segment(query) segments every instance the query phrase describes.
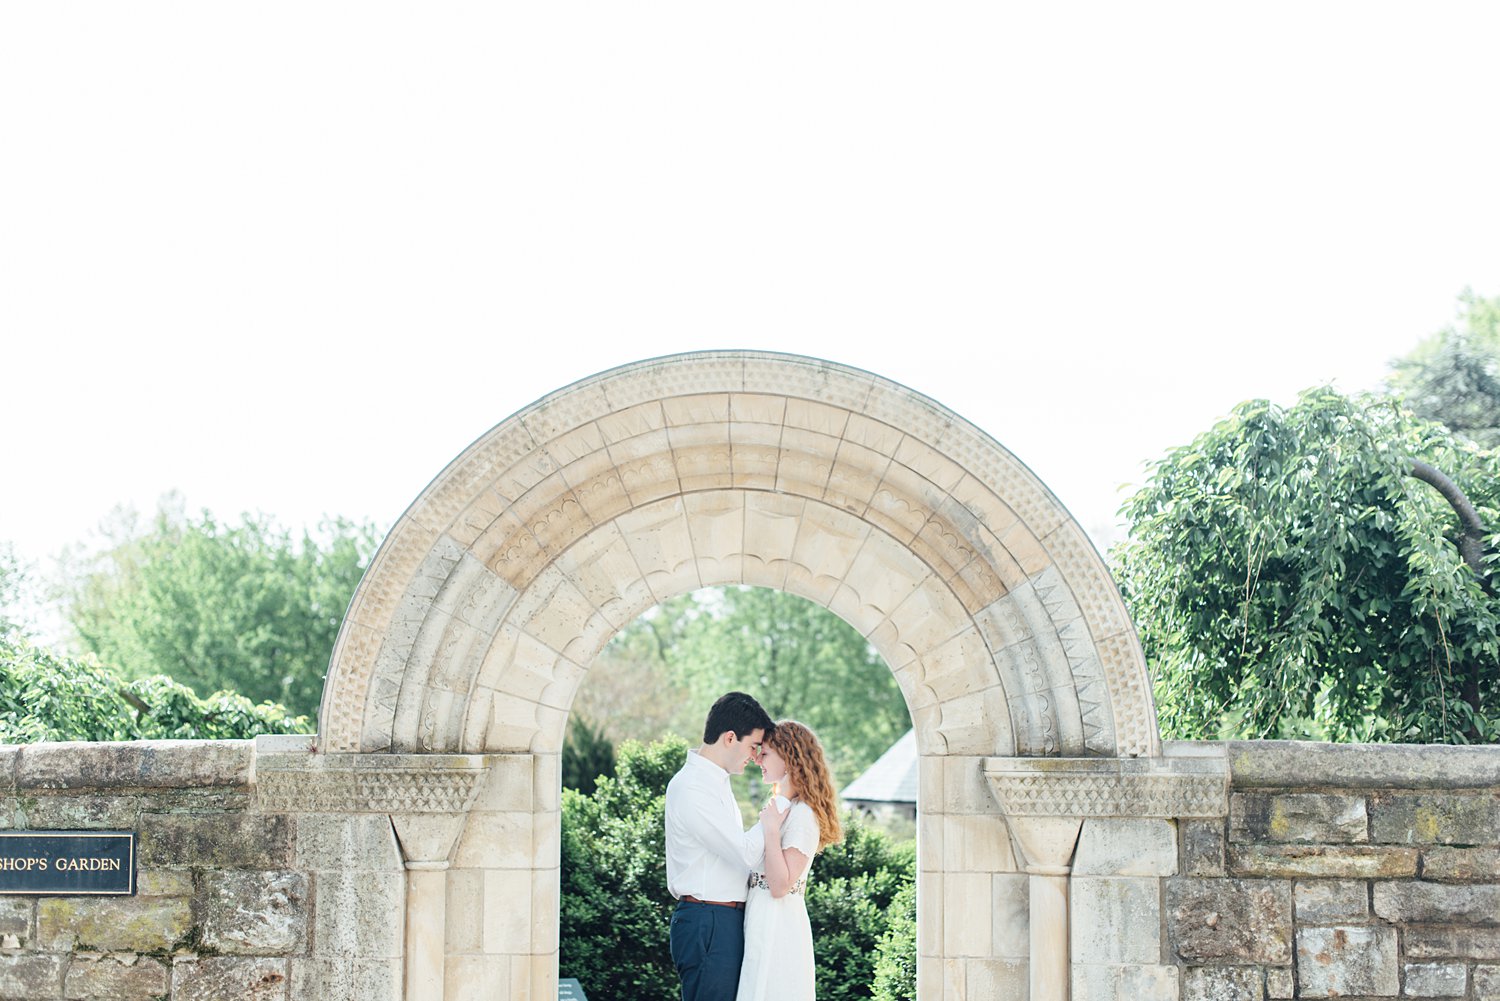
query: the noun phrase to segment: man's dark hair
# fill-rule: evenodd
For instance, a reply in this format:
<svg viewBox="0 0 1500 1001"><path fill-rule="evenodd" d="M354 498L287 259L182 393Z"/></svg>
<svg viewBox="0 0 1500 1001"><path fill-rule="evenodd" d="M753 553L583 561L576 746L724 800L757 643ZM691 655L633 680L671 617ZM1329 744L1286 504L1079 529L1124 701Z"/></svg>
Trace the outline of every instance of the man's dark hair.
<svg viewBox="0 0 1500 1001"><path fill-rule="evenodd" d="M711 707L705 725L704 744L715 744L724 732L733 731L737 739L742 739L758 728L764 730L767 737L774 728L774 722L754 697L742 692L731 692L720 697Z"/></svg>

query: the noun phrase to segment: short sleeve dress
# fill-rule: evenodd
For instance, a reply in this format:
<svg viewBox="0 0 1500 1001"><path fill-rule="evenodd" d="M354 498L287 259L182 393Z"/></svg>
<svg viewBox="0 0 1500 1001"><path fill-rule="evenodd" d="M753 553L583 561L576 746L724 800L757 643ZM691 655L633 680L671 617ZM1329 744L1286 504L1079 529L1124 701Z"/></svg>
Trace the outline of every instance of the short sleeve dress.
<svg viewBox="0 0 1500 1001"><path fill-rule="evenodd" d="M745 949L736 1001L814 1001L815 989L813 946L804 893L819 842L818 822L812 808L801 801L791 804L791 810L782 825L782 848L795 848L807 856L810 864L791 891L778 899L772 896L766 884L763 864L751 874L744 921ZM789 800L778 796L778 803L784 810Z"/></svg>

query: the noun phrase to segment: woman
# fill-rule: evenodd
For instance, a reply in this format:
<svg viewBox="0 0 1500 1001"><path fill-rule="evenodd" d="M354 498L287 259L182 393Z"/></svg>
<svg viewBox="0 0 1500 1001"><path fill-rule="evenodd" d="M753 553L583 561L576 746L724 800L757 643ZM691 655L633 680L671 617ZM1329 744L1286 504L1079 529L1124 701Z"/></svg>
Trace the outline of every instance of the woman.
<svg viewBox="0 0 1500 1001"><path fill-rule="evenodd" d="M815 993L812 939L804 895L811 860L819 850L842 839L832 780L820 743L810 729L794 720L779 721L762 746L760 765L765 778L772 783L773 797L761 814L766 853L758 870L751 873L744 923L745 953L735 1001L813 1001Z"/></svg>

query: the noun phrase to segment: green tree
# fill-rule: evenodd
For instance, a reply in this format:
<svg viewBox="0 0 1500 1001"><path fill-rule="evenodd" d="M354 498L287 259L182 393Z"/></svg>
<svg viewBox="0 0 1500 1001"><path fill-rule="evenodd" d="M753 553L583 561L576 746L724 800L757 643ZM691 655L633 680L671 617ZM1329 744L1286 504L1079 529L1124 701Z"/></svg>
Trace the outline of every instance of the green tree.
<svg viewBox="0 0 1500 1001"><path fill-rule="evenodd" d="M0 638L0 743L27 743L41 741L170 739L244 739L264 733L308 733L313 729L306 717L292 717L283 707L269 704L254 705L240 695L223 691L199 700L192 691L164 676L150 676L127 681L92 660L66 658L15 635Z"/></svg>
<svg viewBox="0 0 1500 1001"><path fill-rule="evenodd" d="M752 693L774 718L794 718L806 723L820 736L839 785L852 781L912 725L903 696L889 668L860 633L828 610L793 594L762 588L730 587L709 595L699 613L687 615L667 651L668 662L704 708L725 691L742 690Z"/></svg>
<svg viewBox="0 0 1500 1001"><path fill-rule="evenodd" d="M570 717L561 756L562 788L577 790L586 795L594 792L598 776L613 774L615 769L615 753L613 744L604 735L602 729L575 711Z"/></svg>
<svg viewBox="0 0 1500 1001"><path fill-rule="evenodd" d="M1112 554L1154 675L1158 712L1165 735L1184 738L1264 737L1451 742L1500 740L1500 603L1491 592L1500 517L1500 457L1416 417L1387 398L1349 398L1324 388L1307 392L1289 409L1260 400L1239 405L1226 420L1156 463L1146 486L1125 504L1131 539ZM1438 491L1411 476L1414 458L1443 470L1469 495L1488 530L1479 574L1460 557L1459 519Z"/></svg>
<svg viewBox="0 0 1500 1001"><path fill-rule="evenodd" d="M1467 289L1461 294L1459 321L1422 341L1412 352L1392 362L1392 373L1387 384L1418 416L1442 423L1456 434L1488 448L1500 447L1500 297L1486 299Z"/></svg>
<svg viewBox="0 0 1500 1001"><path fill-rule="evenodd" d="M344 611L378 541L373 527L340 520L324 521L317 534L304 532L298 539L263 516L243 516L238 523L221 523L206 511L195 518L174 513L165 504L147 529L128 532L105 551L93 557L73 579L68 600L68 620L84 649L133 678L162 673L202 693L229 688L255 701L279 702L298 715L317 712L323 679Z"/></svg>

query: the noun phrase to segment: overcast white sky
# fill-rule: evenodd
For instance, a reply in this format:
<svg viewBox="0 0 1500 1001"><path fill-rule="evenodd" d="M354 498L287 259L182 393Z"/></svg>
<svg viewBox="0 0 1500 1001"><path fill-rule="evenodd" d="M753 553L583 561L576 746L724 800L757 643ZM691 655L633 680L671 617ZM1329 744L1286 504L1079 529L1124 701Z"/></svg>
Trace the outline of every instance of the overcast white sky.
<svg viewBox="0 0 1500 1001"><path fill-rule="evenodd" d="M924 392L984 428L1031 466L1101 543L1109 539L1122 484L1246 397L1292 398L1298 389L1331 380L1350 390L1375 386L1388 360L1452 319L1459 290L1500 293L1499 5L1488 3L711 3L109 2L0 4L0 386L0 536L36 561L85 536L116 503L148 509L168 489L223 516L259 509L294 527L333 513L389 524L452 457L491 426L552 389L618 364L676 351L736 347L793 351L863 367Z"/></svg>

